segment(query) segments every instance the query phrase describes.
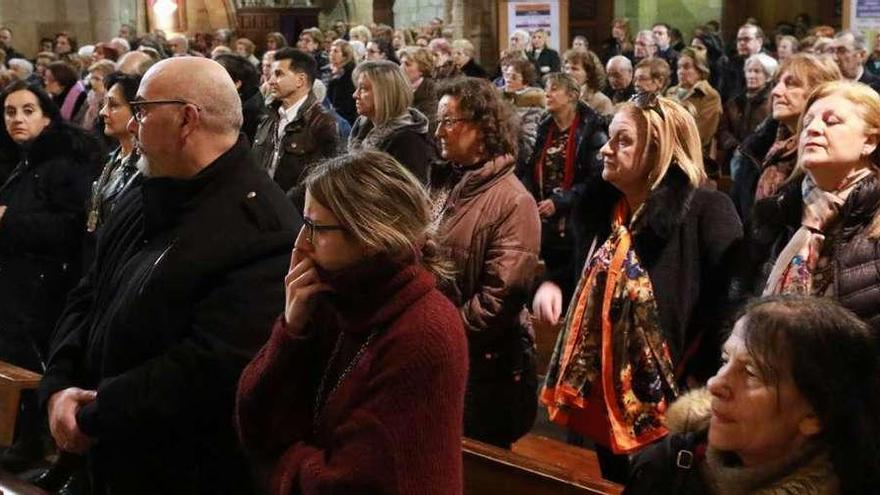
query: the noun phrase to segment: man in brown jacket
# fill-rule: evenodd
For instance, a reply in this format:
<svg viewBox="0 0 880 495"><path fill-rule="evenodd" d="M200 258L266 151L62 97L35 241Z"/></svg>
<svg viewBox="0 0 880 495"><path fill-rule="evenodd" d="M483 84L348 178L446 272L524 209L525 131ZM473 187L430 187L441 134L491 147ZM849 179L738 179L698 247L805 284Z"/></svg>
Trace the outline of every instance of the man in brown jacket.
<svg viewBox="0 0 880 495"><path fill-rule="evenodd" d="M304 205L304 192L301 185L312 165L322 159L335 155L339 147L339 137L335 119L321 104L312 91L316 62L312 56L291 47L276 51L269 81L269 86L274 102L268 118L261 123L255 137L253 149L258 162L288 195L301 211Z"/></svg>

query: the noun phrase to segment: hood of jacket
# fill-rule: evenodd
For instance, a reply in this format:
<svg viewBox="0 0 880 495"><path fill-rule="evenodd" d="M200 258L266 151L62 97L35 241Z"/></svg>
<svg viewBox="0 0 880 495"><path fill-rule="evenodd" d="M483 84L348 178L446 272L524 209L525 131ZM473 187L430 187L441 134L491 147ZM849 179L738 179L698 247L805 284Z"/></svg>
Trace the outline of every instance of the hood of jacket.
<svg viewBox="0 0 880 495"><path fill-rule="evenodd" d="M359 116L352 127L349 143L355 147L359 147L363 144L372 143L376 148L383 149L388 142L401 133L408 131L427 136L429 131L429 120L423 113L411 106L406 112L397 117L390 119L386 122L377 126L365 116Z"/></svg>

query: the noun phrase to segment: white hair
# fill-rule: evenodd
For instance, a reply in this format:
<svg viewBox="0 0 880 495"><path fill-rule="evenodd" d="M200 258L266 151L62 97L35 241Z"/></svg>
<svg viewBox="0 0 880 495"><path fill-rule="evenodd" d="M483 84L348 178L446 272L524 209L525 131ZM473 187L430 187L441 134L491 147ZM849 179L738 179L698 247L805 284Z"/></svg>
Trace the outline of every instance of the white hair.
<svg viewBox="0 0 880 495"><path fill-rule="evenodd" d="M749 65L753 63L759 63L768 79L772 79L776 74L779 67L778 61L772 57L764 53L757 53L747 58L744 64L744 70L747 70Z"/></svg>
<svg viewBox="0 0 880 495"><path fill-rule="evenodd" d="M167 40L169 43L173 41L178 41L182 42L185 50L189 50L189 45L188 38L184 34L176 33L169 36Z"/></svg>
<svg viewBox="0 0 880 495"><path fill-rule="evenodd" d="M12 68L17 67L25 72L27 76L31 75L34 71L34 67L32 63L25 59L19 58L12 58L7 63L7 67Z"/></svg>
<svg viewBox="0 0 880 495"><path fill-rule="evenodd" d="M110 40L110 45L117 49L121 55L131 51L131 47L129 41L124 38L117 37Z"/></svg>
<svg viewBox="0 0 880 495"><path fill-rule="evenodd" d="M626 57L621 55L617 55L610 58L606 65L606 72L610 71L611 67L616 64L621 64L625 70L633 71L633 67L632 63L630 59Z"/></svg>
<svg viewBox="0 0 880 495"><path fill-rule="evenodd" d="M525 30L521 29L517 29L511 34L511 38L516 37L523 45L527 45L530 40L530 34Z"/></svg>
<svg viewBox="0 0 880 495"><path fill-rule="evenodd" d="M85 45L80 47L78 51L78 55L82 57L91 57L95 50L95 46L93 45Z"/></svg>
<svg viewBox="0 0 880 495"><path fill-rule="evenodd" d="M350 40L349 43L354 52L355 56L357 60L355 61L362 61L366 53L366 47L362 41L356 40Z"/></svg>

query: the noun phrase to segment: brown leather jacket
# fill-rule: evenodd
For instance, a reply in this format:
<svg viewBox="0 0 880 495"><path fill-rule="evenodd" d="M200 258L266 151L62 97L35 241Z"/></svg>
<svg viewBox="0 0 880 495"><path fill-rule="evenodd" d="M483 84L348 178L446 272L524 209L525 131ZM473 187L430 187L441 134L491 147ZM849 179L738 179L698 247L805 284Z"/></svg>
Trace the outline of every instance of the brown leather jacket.
<svg viewBox="0 0 880 495"><path fill-rule="evenodd" d="M451 188L440 217L439 241L446 249L456 269L456 280L446 293L460 309L468 335L471 356L481 356L503 351L519 338L520 313L529 297L538 264L540 237L540 222L535 201L514 174L514 159L510 156L501 156L476 168L465 171L454 184L446 182Z"/></svg>
<svg viewBox="0 0 880 495"><path fill-rule="evenodd" d="M286 126L281 144L283 152L275 171L274 179L285 192L289 193L301 209L305 194L299 187L306 176L311 166L322 159L336 155L340 147L340 141L335 118L317 100L311 92L297 114L296 118ZM271 169L277 137L277 130L280 119L278 108L280 104L276 102L272 106L268 117L260 125L255 136L253 148L259 167L267 171Z"/></svg>

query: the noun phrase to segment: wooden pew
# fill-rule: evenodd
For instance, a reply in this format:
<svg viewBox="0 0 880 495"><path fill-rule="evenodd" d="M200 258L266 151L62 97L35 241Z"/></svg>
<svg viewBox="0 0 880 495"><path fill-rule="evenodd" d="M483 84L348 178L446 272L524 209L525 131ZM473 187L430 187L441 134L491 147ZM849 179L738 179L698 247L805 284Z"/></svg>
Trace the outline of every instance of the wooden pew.
<svg viewBox="0 0 880 495"><path fill-rule="evenodd" d="M22 391L35 389L40 381L41 375L5 362L0 361L0 448L8 447L13 443L15 425L19 409L20 396ZM0 492L4 495L48 495L45 491L18 479L14 476L0 470Z"/></svg>
<svg viewBox="0 0 880 495"><path fill-rule="evenodd" d="M467 438L463 439L464 475L465 495L492 495L496 494L515 495L619 495L624 487L602 479L599 473L598 462L594 452L566 444L556 440L529 434L514 444L510 451Z"/></svg>
<svg viewBox="0 0 880 495"><path fill-rule="evenodd" d="M32 390L37 387L41 379L41 375L5 362L0 361L0 447L7 447L12 444L15 425L19 408L20 395L23 390Z"/></svg>

